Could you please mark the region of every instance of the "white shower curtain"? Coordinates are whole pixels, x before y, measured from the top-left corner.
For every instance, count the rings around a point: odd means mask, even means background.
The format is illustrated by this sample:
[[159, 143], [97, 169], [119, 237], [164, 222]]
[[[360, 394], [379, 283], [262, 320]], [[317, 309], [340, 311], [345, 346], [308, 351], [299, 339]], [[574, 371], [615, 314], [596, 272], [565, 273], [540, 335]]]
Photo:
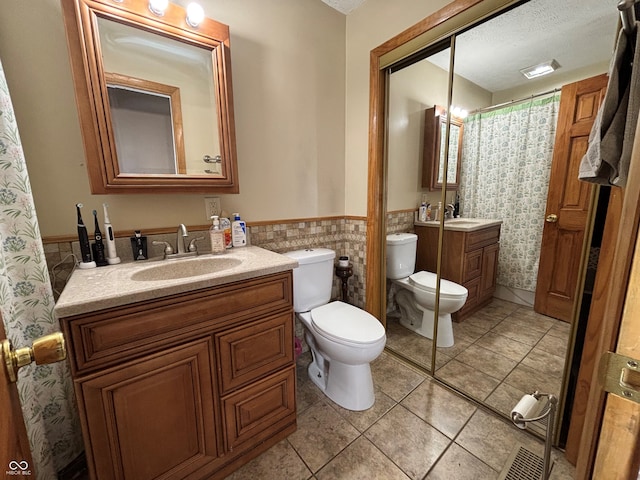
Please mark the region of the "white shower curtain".
[[551, 97], [532, 99], [522, 103], [484, 113], [478, 113], [465, 118], [464, 128], [460, 191], [461, 213], [467, 217], [502, 219], [497, 284], [535, 292], [549, 178], [553, 153], [560, 95], [556, 94]]
[[[0, 60], [0, 308], [8, 337], [15, 347], [29, 346], [37, 337], [61, 330], [53, 314], [54, 301], [37, 220], [24, 154], [3, 67]], [[82, 451], [82, 441], [70, 374], [66, 361], [50, 365], [24, 367], [19, 371], [18, 388], [34, 462], [33, 468], [38, 480], [50, 480], [58, 478], [56, 472], [63, 468]], [[6, 466], [0, 466], [1, 472]]]

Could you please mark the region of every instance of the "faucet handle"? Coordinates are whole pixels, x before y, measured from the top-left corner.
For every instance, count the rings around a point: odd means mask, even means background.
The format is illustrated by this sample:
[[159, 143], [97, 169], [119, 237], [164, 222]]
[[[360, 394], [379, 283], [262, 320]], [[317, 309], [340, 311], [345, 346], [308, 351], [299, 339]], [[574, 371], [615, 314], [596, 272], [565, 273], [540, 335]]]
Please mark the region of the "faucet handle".
[[200, 236], [192, 239], [189, 244], [188, 249], [189, 252], [197, 252], [197, 249], [196, 242], [204, 239], [204, 236]]
[[164, 249], [163, 251], [165, 255], [165, 256], [173, 254], [173, 249], [171, 245], [167, 242], [163, 241], [155, 241], [155, 240], [151, 243], [154, 245], [164, 245]]

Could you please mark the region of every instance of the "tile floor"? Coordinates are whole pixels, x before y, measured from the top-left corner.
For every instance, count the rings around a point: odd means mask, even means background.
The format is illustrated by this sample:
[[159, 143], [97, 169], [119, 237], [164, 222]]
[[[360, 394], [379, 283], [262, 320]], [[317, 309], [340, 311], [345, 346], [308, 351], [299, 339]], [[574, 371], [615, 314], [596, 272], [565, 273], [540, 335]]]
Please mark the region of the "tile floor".
[[[508, 416], [512, 408], [525, 393], [531, 393], [536, 390], [559, 395], [561, 388], [565, 358], [570, 331], [570, 324], [534, 312], [531, 308], [494, 298], [490, 304], [460, 323], [453, 322], [455, 343], [453, 347], [437, 349], [436, 364], [436, 376], [471, 397], [485, 403]], [[432, 341], [415, 333], [400, 325], [398, 317], [390, 316], [388, 320], [387, 347], [429, 370], [431, 363]]]
[[[497, 479], [514, 446], [520, 444], [541, 456], [545, 447], [540, 440], [517, 428], [504, 419], [480, 408], [442, 386], [425, 374], [384, 352], [372, 365], [376, 394], [376, 403], [371, 409], [361, 412], [348, 411], [333, 403], [309, 380], [306, 371], [311, 356], [306, 352], [298, 359], [297, 386], [297, 431], [229, 476], [229, 480], [304, 480], [414, 479], [473, 480]], [[564, 459], [562, 453], [554, 450], [553, 455], [556, 459], [551, 476], [552, 480], [573, 479], [573, 468]]]

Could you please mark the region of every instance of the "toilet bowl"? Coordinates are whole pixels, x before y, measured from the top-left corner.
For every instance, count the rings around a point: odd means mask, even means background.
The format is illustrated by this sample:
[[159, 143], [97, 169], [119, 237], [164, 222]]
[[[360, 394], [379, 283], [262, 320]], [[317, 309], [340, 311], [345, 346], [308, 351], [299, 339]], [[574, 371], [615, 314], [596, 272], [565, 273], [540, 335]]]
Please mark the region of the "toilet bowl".
[[[395, 299], [402, 313], [400, 321], [401, 325], [417, 333], [430, 339], [434, 338], [434, 329], [437, 277], [435, 273], [423, 271], [414, 272], [417, 241], [417, 235], [408, 233], [387, 235], [387, 277], [399, 287]], [[465, 287], [450, 281], [441, 279], [438, 312], [437, 347], [450, 347], [454, 345], [454, 339], [451, 314], [463, 307], [468, 296], [468, 291]]]
[[312, 361], [308, 368], [308, 376], [320, 390], [337, 404], [346, 409], [356, 411], [365, 410], [373, 406], [375, 399], [370, 363], [380, 355], [386, 343], [386, 337], [384, 327], [375, 317], [356, 307], [340, 301], [329, 302], [331, 294], [334, 252], [328, 249], [308, 249], [284, 253], [288, 256], [297, 260], [299, 265], [293, 272], [294, 309], [305, 330], [305, 339], [311, 351]]

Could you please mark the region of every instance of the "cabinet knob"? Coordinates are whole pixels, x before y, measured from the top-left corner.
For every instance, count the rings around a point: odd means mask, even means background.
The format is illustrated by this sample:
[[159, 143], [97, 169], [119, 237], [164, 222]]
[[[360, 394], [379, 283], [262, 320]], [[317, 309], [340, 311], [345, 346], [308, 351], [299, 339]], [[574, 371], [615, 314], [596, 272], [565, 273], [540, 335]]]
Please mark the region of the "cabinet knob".
[[556, 223], [558, 220], [558, 216], [555, 214], [551, 214], [546, 217], [546, 222], [551, 223]]
[[17, 372], [20, 367], [27, 365], [34, 361], [39, 365], [53, 363], [66, 359], [66, 350], [64, 338], [62, 332], [56, 332], [36, 339], [31, 347], [26, 347], [14, 349], [10, 341], [6, 339], [1, 342], [3, 361], [7, 370], [8, 375], [11, 382], [17, 382]]

